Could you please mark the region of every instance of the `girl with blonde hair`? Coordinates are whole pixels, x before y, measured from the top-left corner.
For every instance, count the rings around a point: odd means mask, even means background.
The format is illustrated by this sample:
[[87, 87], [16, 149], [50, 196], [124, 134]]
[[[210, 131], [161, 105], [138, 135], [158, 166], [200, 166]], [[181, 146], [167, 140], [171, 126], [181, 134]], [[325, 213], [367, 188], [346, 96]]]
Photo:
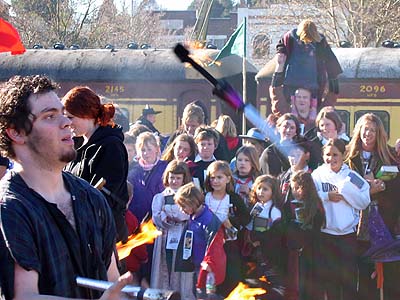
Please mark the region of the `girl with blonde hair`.
[[205, 197], [205, 203], [221, 221], [225, 229], [225, 240], [224, 248], [227, 255], [227, 265], [225, 281], [217, 288], [219, 294], [225, 297], [233, 290], [240, 281], [244, 280], [243, 268], [239, 244], [237, 237], [241, 228], [242, 228], [250, 221], [250, 216], [244, 203], [240, 197], [234, 191], [233, 177], [228, 163], [224, 161], [216, 161], [208, 165], [205, 186], [207, 193]]
[[236, 152], [236, 151], [240, 146], [240, 140], [238, 136], [236, 126], [231, 117], [227, 115], [220, 115], [218, 119], [216, 121], [215, 128], [225, 139], [226, 140], [228, 149], [230, 152], [228, 159], [229, 162], [234, 156]]
[[153, 288], [179, 291], [183, 299], [194, 300], [195, 296], [192, 289], [193, 285], [193, 273], [189, 272], [175, 272], [174, 267], [176, 256], [176, 250], [184, 227], [190, 216], [181, 211], [174, 201], [174, 195], [180, 187], [190, 182], [191, 178], [188, 166], [183, 162], [179, 162], [173, 159], [168, 165], [163, 175], [163, 183], [165, 187], [164, 191], [154, 196], [152, 206], [152, 218], [155, 225], [163, 233], [155, 241], [154, 245], [152, 271], [151, 274], [151, 285]]
[[175, 265], [175, 271], [180, 272], [195, 272], [196, 292], [197, 299], [206, 299], [206, 280], [208, 273], [213, 273], [215, 277], [215, 284], [217, 287], [225, 280], [226, 260], [226, 255], [224, 249], [224, 235], [221, 223], [218, 218], [208, 207], [204, 202], [204, 194], [192, 183], [188, 183], [177, 190], [174, 197], [175, 203], [180, 207], [181, 211], [190, 216], [190, 217], [184, 229], [178, 246]]
[[[162, 181], [162, 175], [167, 165], [167, 162], [160, 159], [160, 147], [158, 139], [152, 132], [143, 132], [138, 136], [136, 141], [137, 163], [128, 174], [128, 181], [133, 185], [133, 198], [129, 206], [129, 210], [136, 216], [139, 222], [146, 218], [151, 217], [153, 197], [157, 194], [162, 192], [165, 188]], [[151, 270], [151, 258], [146, 265], [142, 265], [141, 272], [139, 278], [143, 283], [145, 279], [149, 284], [150, 282]], [[149, 257], [152, 258], [153, 252], [153, 245], [147, 245], [147, 250]]]

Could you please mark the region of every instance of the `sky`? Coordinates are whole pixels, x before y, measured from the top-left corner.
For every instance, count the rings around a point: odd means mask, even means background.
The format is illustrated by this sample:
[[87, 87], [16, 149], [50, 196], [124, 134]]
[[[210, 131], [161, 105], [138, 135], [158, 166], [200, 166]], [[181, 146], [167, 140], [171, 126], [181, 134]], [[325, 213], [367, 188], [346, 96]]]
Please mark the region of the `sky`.
[[[192, 1], [193, 0], [157, 0], [158, 4], [162, 6], [164, 9], [169, 10], [186, 10]], [[11, 0], [5, 0], [5, 2], [10, 3], [11, 3]], [[115, 3], [119, 2], [120, 1], [116, 0]], [[131, 3], [128, 1], [126, 1], [126, 3]]]
[[192, 1], [193, 0], [157, 0], [157, 3], [167, 10], [186, 10]]

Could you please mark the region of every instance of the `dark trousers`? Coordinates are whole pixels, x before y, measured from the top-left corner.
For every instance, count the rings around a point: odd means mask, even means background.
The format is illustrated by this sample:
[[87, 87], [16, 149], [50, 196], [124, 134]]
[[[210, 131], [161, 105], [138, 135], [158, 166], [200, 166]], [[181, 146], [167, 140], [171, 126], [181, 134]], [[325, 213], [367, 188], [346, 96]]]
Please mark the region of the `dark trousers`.
[[356, 299], [357, 283], [357, 242], [355, 233], [344, 235], [334, 235], [322, 233], [320, 246], [321, 262], [319, 265], [317, 272], [321, 279], [322, 289], [326, 294], [328, 300], [352, 300]]
[[358, 261], [358, 298], [356, 299], [363, 300], [375, 300], [379, 299], [379, 291], [377, 288], [377, 283], [376, 278], [372, 280], [371, 276], [375, 269], [375, 265], [362, 255], [370, 248], [370, 243], [366, 241], [358, 241], [358, 256], [359, 254]]

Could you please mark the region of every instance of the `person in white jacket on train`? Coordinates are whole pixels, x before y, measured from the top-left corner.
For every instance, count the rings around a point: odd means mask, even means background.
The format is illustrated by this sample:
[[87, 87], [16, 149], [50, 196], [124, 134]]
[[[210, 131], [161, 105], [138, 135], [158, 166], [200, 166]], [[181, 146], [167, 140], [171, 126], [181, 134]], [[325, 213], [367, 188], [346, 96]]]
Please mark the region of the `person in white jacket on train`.
[[322, 235], [320, 249], [320, 260], [318, 271], [323, 283], [321, 293], [327, 292], [328, 300], [337, 299], [349, 300], [356, 299], [357, 277], [357, 253], [356, 232], [360, 214], [360, 210], [364, 209], [370, 204], [369, 186], [368, 182], [355, 172], [350, 169], [344, 162], [345, 154], [345, 146], [344, 142], [338, 139], [332, 139], [322, 148], [324, 164], [317, 168], [312, 174], [318, 193], [322, 200], [326, 216], [326, 227], [322, 229]]

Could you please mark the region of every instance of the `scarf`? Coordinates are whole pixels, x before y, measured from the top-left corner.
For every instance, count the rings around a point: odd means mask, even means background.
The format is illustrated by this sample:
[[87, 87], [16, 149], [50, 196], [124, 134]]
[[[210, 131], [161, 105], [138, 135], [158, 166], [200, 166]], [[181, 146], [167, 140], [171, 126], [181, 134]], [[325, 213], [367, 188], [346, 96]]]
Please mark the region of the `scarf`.
[[143, 171], [149, 171], [159, 162], [160, 158], [160, 156], [157, 156], [156, 161], [152, 164], [146, 164], [142, 158], [139, 158], [138, 162], [140, 166], [145, 170]]

